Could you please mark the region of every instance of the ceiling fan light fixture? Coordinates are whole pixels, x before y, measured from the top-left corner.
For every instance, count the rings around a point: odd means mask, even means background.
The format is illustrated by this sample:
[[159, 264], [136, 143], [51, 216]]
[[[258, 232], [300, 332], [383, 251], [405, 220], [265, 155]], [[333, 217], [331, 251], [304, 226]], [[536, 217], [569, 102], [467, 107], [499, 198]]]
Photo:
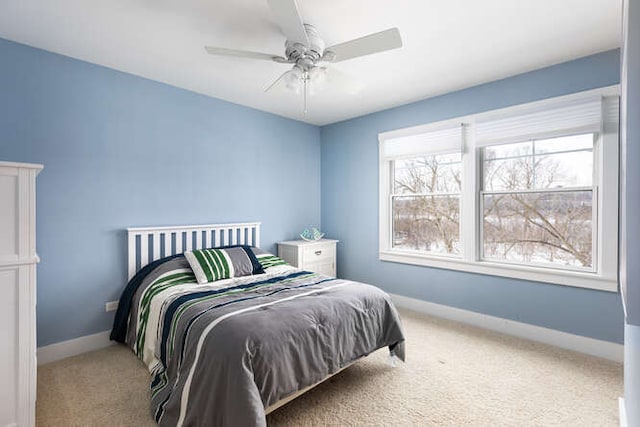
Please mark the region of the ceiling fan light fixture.
[[294, 66], [293, 68], [286, 73], [283, 77], [284, 88], [297, 94], [301, 93], [302, 81], [304, 78], [304, 72], [302, 68], [298, 66]]
[[314, 67], [309, 70], [309, 75], [310, 83], [316, 85], [321, 85], [325, 83], [327, 79], [327, 68], [323, 67]]
[[325, 88], [327, 81], [327, 74], [328, 70], [324, 67], [312, 67], [308, 72], [307, 78], [309, 87], [309, 94], [314, 95], [321, 91]]

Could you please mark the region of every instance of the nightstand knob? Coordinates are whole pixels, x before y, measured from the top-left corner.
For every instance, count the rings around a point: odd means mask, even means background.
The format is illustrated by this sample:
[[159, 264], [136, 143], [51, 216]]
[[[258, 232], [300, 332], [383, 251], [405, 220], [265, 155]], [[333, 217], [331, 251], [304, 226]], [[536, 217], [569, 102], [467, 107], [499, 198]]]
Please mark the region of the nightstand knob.
[[316, 252], [315, 250], [315, 255], [319, 255], [317, 256], [321, 255], [322, 251], [321, 250], [317, 250]]

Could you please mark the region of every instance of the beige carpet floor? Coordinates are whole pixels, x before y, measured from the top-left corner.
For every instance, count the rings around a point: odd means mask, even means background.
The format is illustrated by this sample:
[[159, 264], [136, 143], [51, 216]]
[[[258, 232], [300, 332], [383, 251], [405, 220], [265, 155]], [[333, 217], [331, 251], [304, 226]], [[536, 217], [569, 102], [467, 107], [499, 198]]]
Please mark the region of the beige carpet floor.
[[[549, 426], [618, 426], [617, 398], [623, 394], [622, 366], [612, 362], [412, 312], [402, 311], [407, 343], [407, 363], [394, 368], [387, 364], [387, 350], [378, 351], [266, 417], [270, 426], [350, 425]], [[37, 426], [154, 426], [149, 413], [148, 375], [144, 366], [127, 347], [119, 345], [41, 366], [38, 370]]]

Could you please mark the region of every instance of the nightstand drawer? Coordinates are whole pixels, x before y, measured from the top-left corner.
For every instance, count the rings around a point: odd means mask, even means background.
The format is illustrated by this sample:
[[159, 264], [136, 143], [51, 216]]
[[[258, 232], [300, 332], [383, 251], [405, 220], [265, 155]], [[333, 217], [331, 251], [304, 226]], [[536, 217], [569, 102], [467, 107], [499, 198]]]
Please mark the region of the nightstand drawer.
[[335, 244], [324, 244], [320, 245], [312, 245], [303, 249], [303, 258], [305, 263], [313, 263], [325, 261], [333, 261], [335, 257]]

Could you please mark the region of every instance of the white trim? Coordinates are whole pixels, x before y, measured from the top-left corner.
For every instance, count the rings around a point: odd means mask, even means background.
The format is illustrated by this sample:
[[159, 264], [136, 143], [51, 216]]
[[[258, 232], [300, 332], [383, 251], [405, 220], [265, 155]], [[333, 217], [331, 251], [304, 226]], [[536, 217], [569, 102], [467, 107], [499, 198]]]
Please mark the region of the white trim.
[[40, 258], [36, 256], [33, 256], [25, 258], [12, 257], [0, 258], [0, 268], [5, 267], [36, 264], [40, 262]]
[[[604, 276], [612, 276], [617, 282], [618, 276], [619, 244], [618, 240], [619, 226], [619, 214], [618, 210], [619, 202], [619, 144], [618, 121], [616, 121], [615, 132], [610, 129], [612, 123], [603, 116], [603, 129], [596, 147], [598, 151], [596, 158], [597, 162], [593, 167], [598, 168], [597, 197], [600, 210], [597, 214], [597, 226], [600, 234], [596, 237], [596, 246], [593, 259], [600, 264], [593, 263]], [[605, 112], [610, 112], [610, 108], [605, 108]], [[616, 100], [616, 107], [620, 101]], [[608, 98], [606, 102], [612, 102]], [[619, 118], [619, 112], [615, 109]]]
[[477, 242], [473, 239], [464, 239], [464, 236], [477, 236], [480, 231], [480, 223], [476, 215], [480, 208], [480, 199], [477, 186], [479, 182], [479, 166], [476, 151], [473, 147], [473, 133], [469, 125], [464, 125], [464, 147], [462, 159], [462, 185], [460, 197], [461, 202], [460, 207], [460, 226], [459, 230], [460, 234], [461, 254], [461, 259], [468, 262], [476, 262], [478, 250]]
[[626, 409], [624, 400], [623, 396], [618, 399], [619, 405], [619, 426], [622, 427], [626, 427], [628, 426], [626, 414]]
[[69, 357], [104, 348], [116, 344], [109, 339], [110, 331], [104, 331], [92, 335], [88, 335], [65, 341], [37, 348], [37, 364], [41, 365], [53, 362]]
[[0, 167], [14, 168], [29, 169], [34, 169], [38, 171], [37, 173], [44, 168], [43, 164], [28, 163], [14, 162], [4, 161], [0, 161]]
[[389, 196], [392, 190], [391, 185], [391, 172], [390, 161], [384, 159], [384, 139], [381, 133], [379, 136], [379, 184], [378, 188], [379, 210], [379, 217], [378, 221], [379, 235], [378, 249], [381, 251], [389, 246], [391, 239], [392, 232], [391, 231], [392, 223], [389, 219], [391, 214], [390, 209]]
[[399, 307], [455, 321], [538, 342], [622, 363], [624, 356], [624, 347], [620, 344], [572, 334], [556, 330], [475, 312], [434, 303], [394, 294], [390, 294], [395, 304]]
[[384, 261], [439, 268], [511, 278], [599, 290], [617, 293], [618, 286], [616, 278], [605, 278], [594, 273], [565, 270], [501, 263], [493, 263], [489, 261], [468, 261], [462, 259], [442, 256], [438, 257], [417, 252], [390, 250], [379, 252], [379, 260]]

